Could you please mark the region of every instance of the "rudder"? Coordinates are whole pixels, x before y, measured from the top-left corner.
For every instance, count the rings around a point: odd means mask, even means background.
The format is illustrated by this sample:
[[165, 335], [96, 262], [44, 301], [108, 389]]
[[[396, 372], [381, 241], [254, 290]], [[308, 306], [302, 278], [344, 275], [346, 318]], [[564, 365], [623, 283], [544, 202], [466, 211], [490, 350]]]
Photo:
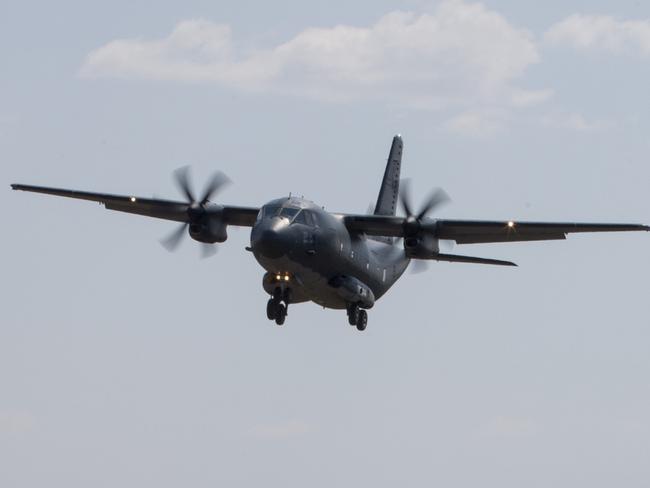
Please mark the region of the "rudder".
[[390, 150], [384, 175], [374, 212], [375, 215], [395, 215], [396, 211], [399, 189], [401, 162], [403, 146], [403, 142], [400, 135], [396, 135], [393, 139]]

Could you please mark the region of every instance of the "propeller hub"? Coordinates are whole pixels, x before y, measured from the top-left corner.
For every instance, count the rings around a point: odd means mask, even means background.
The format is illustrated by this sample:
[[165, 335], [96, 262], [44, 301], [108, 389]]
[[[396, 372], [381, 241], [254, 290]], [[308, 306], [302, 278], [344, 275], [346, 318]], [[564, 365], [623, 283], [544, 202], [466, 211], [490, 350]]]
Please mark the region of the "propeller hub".
[[[404, 210], [406, 217], [403, 224], [405, 237], [409, 238], [408, 240], [411, 244], [416, 243], [418, 238], [429, 230], [429, 226], [426, 220], [427, 215], [441, 205], [449, 201], [448, 195], [440, 188], [433, 190], [423, 204], [419, 211], [415, 213], [411, 204], [410, 197], [408, 180], [402, 181], [402, 188], [400, 194], [400, 202]], [[423, 219], [426, 221], [423, 226]]]
[[[217, 172], [213, 174], [198, 200], [190, 182], [188, 166], [177, 169], [174, 173], [174, 180], [180, 192], [186, 197], [187, 205], [186, 209], [187, 221], [181, 223], [180, 227], [166, 238], [161, 240], [161, 244], [170, 251], [176, 250], [189, 226], [189, 233], [194, 239], [203, 243], [202, 252], [204, 258], [216, 252], [213, 242], [222, 242], [226, 240], [225, 224], [215, 226], [214, 219], [207, 218], [206, 214], [213, 208], [205, 208], [212, 197], [218, 193], [220, 189], [227, 185], [230, 181], [222, 172]], [[206, 237], [203, 233], [207, 231], [210, 235]], [[209, 226], [211, 219], [213, 225]]]
[[188, 210], [187, 210], [190, 220], [195, 221], [201, 218], [201, 217], [205, 211], [204, 207], [199, 203], [197, 202], [193, 202], [188, 206]]
[[416, 217], [412, 215], [408, 215], [404, 223], [405, 233], [406, 235], [411, 236], [417, 234], [420, 229], [420, 222]]

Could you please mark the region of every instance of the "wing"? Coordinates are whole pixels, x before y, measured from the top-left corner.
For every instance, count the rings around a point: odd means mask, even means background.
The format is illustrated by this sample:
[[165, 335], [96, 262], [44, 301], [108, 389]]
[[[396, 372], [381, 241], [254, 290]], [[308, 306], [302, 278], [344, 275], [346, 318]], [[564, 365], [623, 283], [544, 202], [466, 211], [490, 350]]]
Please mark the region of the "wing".
[[[427, 219], [421, 223], [421, 232], [432, 233], [436, 238], [455, 241], [459, 244], [510, 242], [525, 241], [564, 240], [569, 233], [588, 232], [649, 231], [650, 227], [645, 225], [620, 223], [561, 223], [537, 222], [498, 221]], [[341, 215], [348, 230], [369, 235], [404, 237], [404, 228], [405, 218], [401, 217], [368, 215]]]
[[496, 221], [452, 220], [436, 220], [436, 236], [440, 239], [454, 240], [457, 244], [490, 243], [525, 241], [559, 240], [566, 239], [566, 235], [570, 233], [600, 232], [639, 231], [649, 231], [650, 227], [638, 224], [606, 223], [558, 223], [536, 222]]
[[[188, 211], [189, 205], [185, 202], [160, 199], [151, 199], [132, 196], [127, 196], [79, 191], [19, 184], [11, 184], [12, 189], [92, 201], [98, 202], [104, 205], [106, 209], [113, 210], [179, 222], [189, 222]], [[224, 222], [229, 225], [244, 226], [253, 226], [260, 208], [247, 207], [223, 206], [223, 213]]]

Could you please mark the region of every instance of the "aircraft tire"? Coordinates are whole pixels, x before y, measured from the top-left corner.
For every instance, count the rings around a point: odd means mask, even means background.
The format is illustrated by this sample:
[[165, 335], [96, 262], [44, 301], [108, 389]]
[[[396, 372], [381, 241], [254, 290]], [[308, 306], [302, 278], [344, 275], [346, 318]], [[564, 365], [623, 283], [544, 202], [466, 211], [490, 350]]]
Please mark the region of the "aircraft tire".
[[277, 315], [277, 310], [279, 303], [272, 298], [267, 302], [266, 314], [267, 312], [267, 318], [270, 320], [275, 320]]
[[358, 321], [359, 321], [360, 311], [358, 306], [356, 305], [350, 305], [348, 308], [348, 320], [350, 325], [352, 326], [357, 325]]
[[286, 312], [286, 307], [282, 304], [278, 304], [277, 307], [276, 312], [275, 321], [277, 325], [283, 325], [285, 321], [287, 313]]
[[367, 325], [367, 313], [364, 309], [359, 311], [358, 320], [356, 326], [359, 331], [363, 331], [366, 329]]

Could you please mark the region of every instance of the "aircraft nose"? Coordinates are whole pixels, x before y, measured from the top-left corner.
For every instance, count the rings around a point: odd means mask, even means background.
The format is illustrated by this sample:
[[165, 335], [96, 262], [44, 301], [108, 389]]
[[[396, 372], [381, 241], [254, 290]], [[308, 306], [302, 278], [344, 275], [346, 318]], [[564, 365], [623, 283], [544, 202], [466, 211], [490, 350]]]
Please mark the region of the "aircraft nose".
[[257, 229], [253, 236], [252, 243], [251, 242], [253, 250], [268, 258], [274, 259], [280, 257], [286, 253], [287, 248], [283, 234], [283, 227], [278, 225], [264, 225], [263, 228]]

